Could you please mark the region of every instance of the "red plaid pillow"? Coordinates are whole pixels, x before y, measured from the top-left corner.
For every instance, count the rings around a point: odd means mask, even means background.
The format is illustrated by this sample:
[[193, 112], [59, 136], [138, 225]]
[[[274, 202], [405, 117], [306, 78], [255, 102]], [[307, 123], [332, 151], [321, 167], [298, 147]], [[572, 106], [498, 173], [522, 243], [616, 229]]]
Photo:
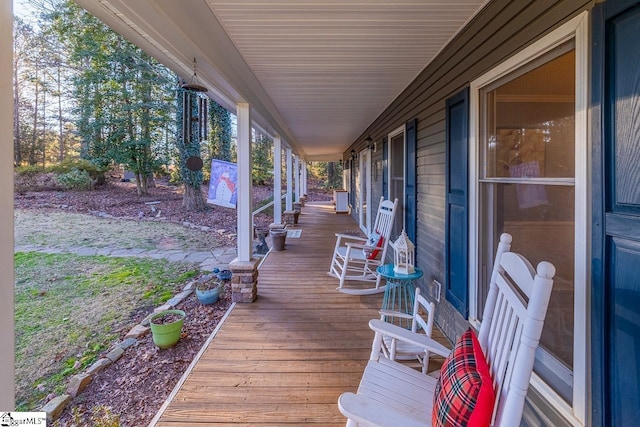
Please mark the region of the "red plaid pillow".
[[480, 345], [474, 332], [469, 328], [458, 340], [452, 352], [441, 367], [440, 377], [435, 389], [432, 422], [433, 427], [486, 427], [490, 425], [495, 399], [492, 382], [488, 366]]

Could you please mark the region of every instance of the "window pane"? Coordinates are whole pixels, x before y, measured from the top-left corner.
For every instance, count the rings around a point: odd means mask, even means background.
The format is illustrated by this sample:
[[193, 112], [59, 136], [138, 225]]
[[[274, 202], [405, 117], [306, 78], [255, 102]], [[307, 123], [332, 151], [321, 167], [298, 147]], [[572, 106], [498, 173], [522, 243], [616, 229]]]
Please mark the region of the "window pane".
[[[486, 221], [481, 230], [481, 238], [486, 248], [482, 265], [482, 287], [486, 296], [493, 260], [500, 234], [505, 231], [513, 236], [512, 250], [522, 254], [535, 266], [541, 261], [550, 261], [556, 268], [556, 276], [541, 339], [541, 347], [556, 358], [569, 372], [572, 368], [573, 354], [574, 306], [574, 186], [565, 186], [491, 183], [481, 183], [481, 201], [482, 217]], [[552, 373], [547, 373], [535, 371], [551, 384], [557, 383], [558, 379], [547, 377]], [[559, 391], [567, 386], [558, 384], [555, 388]], [[567, 400], [571, 398], [570, 394], [561, 393]], [[567, 377], [564, 373], [555, 372], [559, 377]], [[527, 201], [528, 194], [533, 194], [532, 199]], [[537, 206], [530, 206], [528, 202], [535, 202]], [[544, 204], [539, 204], [542, 198], [546, 200]]]
[[524, 74], [519, 77], [483, 94], [486, 113], [485, 133], [488, 143], [484, 148], [485, 168], [484, 174], [485, 178], [498, 177], [521, 178], [533, 177], [564, 178], [575, 176], [574, 164], [575, 138], [574, 104], [575, 84], [573, 78], [562, 78], [569, 73], [573, 73], [575, 61], [574, 50], [563, 55]]
[[393, 229], [390, 237], [393, 241], [399, 235], [404, 227], [404, 166], [404, 132], [390, 138], [390, 198], [391, 200], [398, 198], [397, 214], [394, 220]]

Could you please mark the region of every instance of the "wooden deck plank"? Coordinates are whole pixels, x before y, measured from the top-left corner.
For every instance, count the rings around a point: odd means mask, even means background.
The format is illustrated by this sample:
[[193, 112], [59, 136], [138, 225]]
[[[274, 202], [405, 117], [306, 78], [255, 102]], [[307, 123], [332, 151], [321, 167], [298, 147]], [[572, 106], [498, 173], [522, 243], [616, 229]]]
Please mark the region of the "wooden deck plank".
[[240, 426], [316, 425], [331, 426], [344, 425], [346, 421], [337, 408], [337, 398], [343, 391], [355, 391], [370, 353], [373, 333], [368, 327], [368, 321], [379, 316], [382, 295], [350, 296], [335, 291], [339, 281], [327, 274], [335, 242], [335, 233], [358, 229], [350, 216], [334, 214], [331, 205], [309, 203], [303, 209], [299, 223], [302, 233], [300, 238], [287, 239], [285, 251], [271, 252], [260, 267], [258, 281], [258, 300], [252, 304], [237, 304], [162, 415], [157, 425], [162, 426], [217, 424]]

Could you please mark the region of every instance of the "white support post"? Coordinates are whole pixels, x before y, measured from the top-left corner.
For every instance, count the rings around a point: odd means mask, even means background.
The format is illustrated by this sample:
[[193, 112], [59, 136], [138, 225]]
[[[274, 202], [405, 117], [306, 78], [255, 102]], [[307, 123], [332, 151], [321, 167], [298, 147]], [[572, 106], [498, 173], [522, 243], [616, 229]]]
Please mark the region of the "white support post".
[[294, 168], [295, 178], [295, 201], [298, 202], [300, 201], [300, 165], [299, 156], [295, 155], [295, 164]]
[[251, 260], [253, 235], [252, 212], [252, 197], [251, 152], [251, 130], [250, 107], [249, 103], [237, 103], [237, 160], [238, 164], [237, 189], [237, 251], [238, 261], [243, 262], [247, 262]]
[[13, 184], [13, 132], [8, 130], [13, 128], [13, 110], [12, 75], [13, 55], [12, 51], [13, 29], [13, 14], [11, 1], [1, 1], [0, 6], [0, 128], [5, 130], [0, 143], [4, 155], [0, 159], [0, 211], [3, 219], [0, 223], [0, 270], [2, 274], [0, 278], [0, 311], [5, 314], [0, 319], [0, 361], [0, 385], [0, 408], [5, 411], [11, 411], [15, 410], [14, 384], [15, 334], [14, 319], [14, 259]]
[[343, 170], [342, 185], [342, 189], [348, 191], [349, 185], [349, 177], [348, 170], [345, 166], [349, 163], [348, 162], [343, 160]]
[[303, 196], [308, 193], [307, 192], [307, 163], [304, 159], [302, 162], [301, 173], [301, 196]]
[[308, 172], [309, 164], [306, 162], [305, 161], [304, 168], [304, 178], [303, 195], [306, 194], [308, 194]]
[[278, 225], [282, 225], [282, 207], [281, 203], [282, 187], [281, 179], [282, 169], [282, 159], [281, 140], [280, 136], [274, 136], [274, 171], [273, 169], [274, 176], [274, 197], [273, 195], [274, 203], [273, 209], [274, 215], [274, 224]]
[[286, 204], [286, 211], [293, 211], [293, 199], [292, 201], [293, 184], [292, 173], [293, 175], [292, 166], [292, 152], [290, 148], [287, 148], [286, 153], [287, 158], [286, 159], [286, 179], [287, 183]]

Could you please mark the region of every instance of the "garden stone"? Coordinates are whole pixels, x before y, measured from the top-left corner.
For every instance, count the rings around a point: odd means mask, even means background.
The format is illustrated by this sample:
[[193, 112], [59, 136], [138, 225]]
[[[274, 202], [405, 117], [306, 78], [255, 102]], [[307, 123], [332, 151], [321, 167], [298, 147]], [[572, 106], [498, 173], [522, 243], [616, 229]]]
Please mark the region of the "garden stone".
[[67, 394], [56, 397], [48, 402], [42, 409], [43, 412], [46, 412], [48, 421], [52, 422], [58, 418], [59, 418], [63, 411], [66, 407], [71, 401], [71, 396]]
[[136, 339], [145, 335], [149, 332], [149, 328], [140, 324], [139, 324], [134, 327], [126, 334], [125, 339]]
[[154, 309], [153, 314], [155, 314], [163, 311], [168, 310], [172, 308], [172, 306], [166, 303]]
[[75, 397], [79, 394], [90, 384], [92, 380], [92, 375], [86, 374], [79, 374], [72, 377], [67, 387], [66, 391], [71, 397]]
[[111, 350], [105, 357], [113, 362], [117, 361], [124, 353], [124, 349], [118, 346]]
[[136, 344], [137, 340], [135, 338], [131, 337], [127, 338], [125, 338], [119, 345], [120, 348], [125, 349], [129, 348], [130, 347], [135, 344]]
[[92, 375], [100, 371], [111, 364], [113, 362], [112, 361], [106, 358], [101, 358], [95, 362], [86, 370], [86, 374]]

